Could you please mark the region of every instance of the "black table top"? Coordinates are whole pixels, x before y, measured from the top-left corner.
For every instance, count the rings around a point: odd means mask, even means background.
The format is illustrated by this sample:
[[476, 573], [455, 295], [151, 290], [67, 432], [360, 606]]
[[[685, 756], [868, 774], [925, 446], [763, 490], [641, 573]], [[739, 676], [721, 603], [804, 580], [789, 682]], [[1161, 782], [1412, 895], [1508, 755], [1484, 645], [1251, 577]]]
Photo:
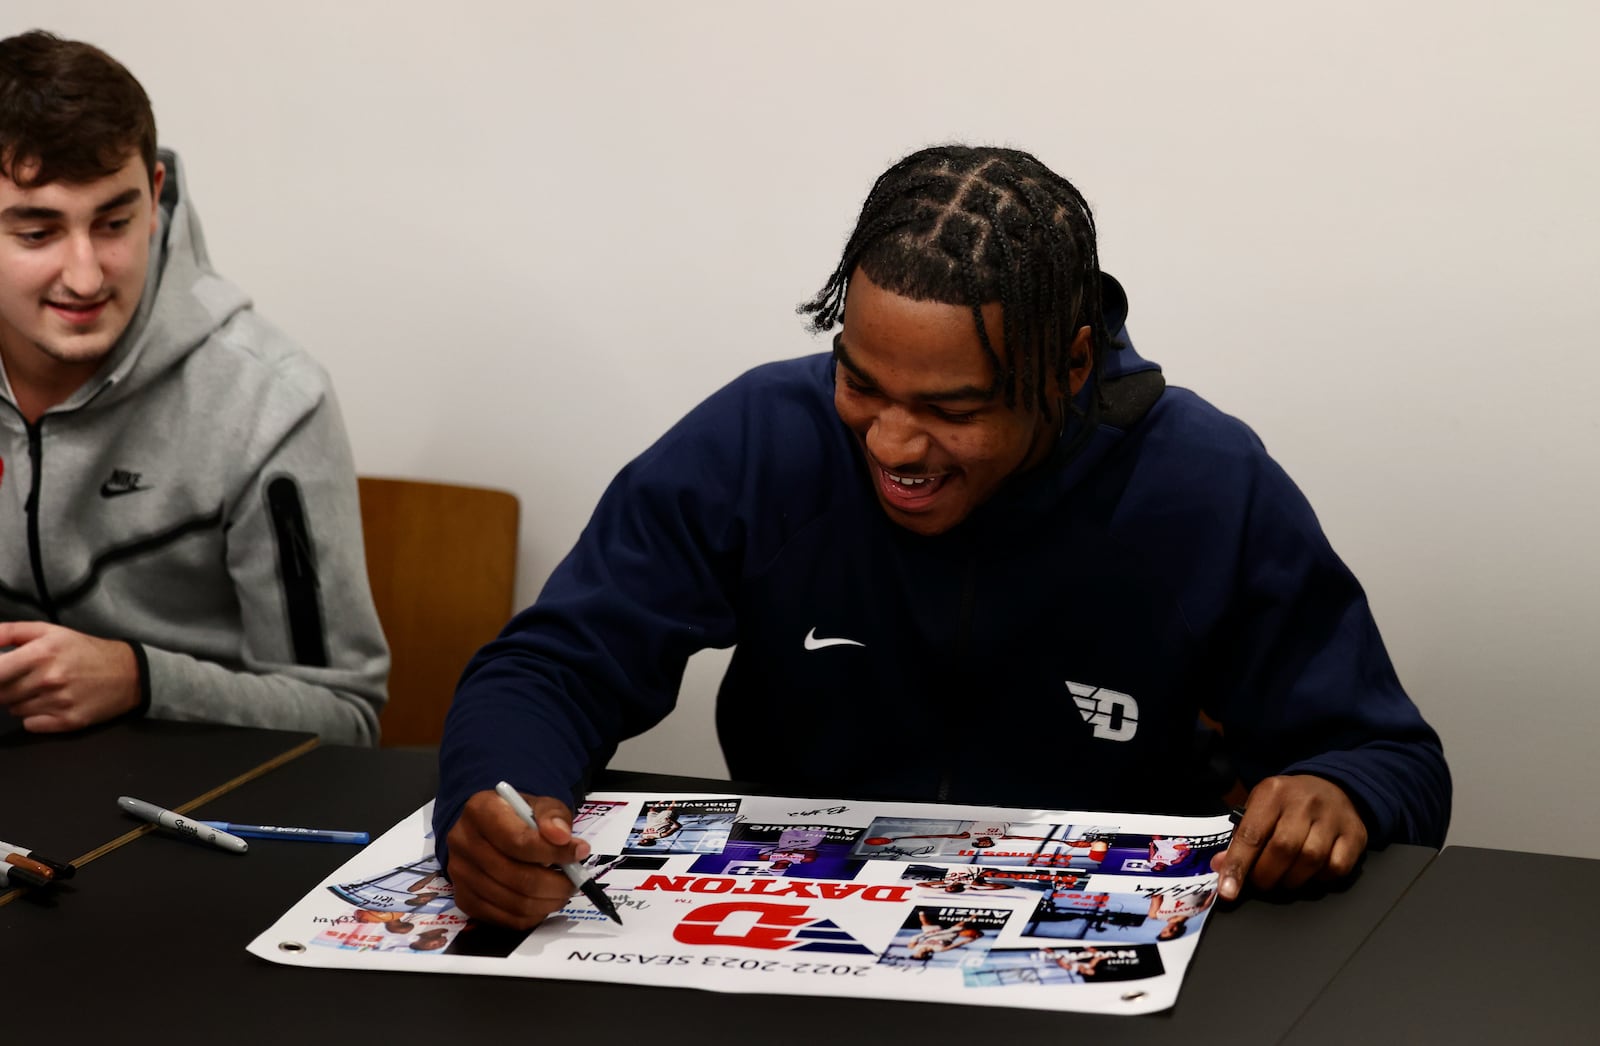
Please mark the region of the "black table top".
[[[142, 837], [104, 857], [72, 882], [0, 909], [0, 936], [28, 960], [7, 972], [7, 1033], [62, 1036], [89, 980], [96, 1007], [118, 1016], [118, 1042], [172, 1042], [176, 1020], [191, 1029], [224, 1029], [230, 1043], [349, 1041], [351, 1036], [464, 1041], [512, 1040], [690, 1042], [756, 1037], [770, 1043], [824, 1038], [830, 1046], [881, 1041], [932, 1028], [955, 1041], [1031, 1036], [1116, 1043], [1225, 1042], [1231, 1045], [1278, 1042], [1426, 864], [1432, 851], [1403, 846], [1370, 855], [1356, 883], [1315, 900], [1252, 900], [1210, 918], [1176, 1008], [1160, 1015], [1123, 1017], [830, 998], [780, 997], [526, 978], [308, 969], [279, 966], [248, 955], [244, 946], [353, 853], [347, 846], [254, 840], [243, 857], [161, 834]], [[433, 753], [322, 746], [197, 811], [216, 818], [383, 831], [430, 799], [436, 782]], [[607, 773], [596, 788], [739, 791], [735, 784]], [[157, 1005], [163, 997], [182, 1001], [181, 1012]]]
[[123, 813], [114, 802], [119, 795], [130, 795], [173, 810], [268, 765], [305, 753], [316, 745], [315, 734], [155, 720], [123, 720], [68, 734], [31, 734], [21, 731], [8, 716], [0, 730], [0, 839], [60, 860], [74, 861], [140, 827], [140, 822]]
[[1286, 1041], [1301, 1046], [1366, 1041], [1404, 1043], [1593, 1043], [1598, 1035], [1588, 993], [1599, 963], [1581, 921], [1590, 901], [1600, 895], [1600, 861], [1454, 846], [1446, 848], [1429, 866], [1301, 1020]]

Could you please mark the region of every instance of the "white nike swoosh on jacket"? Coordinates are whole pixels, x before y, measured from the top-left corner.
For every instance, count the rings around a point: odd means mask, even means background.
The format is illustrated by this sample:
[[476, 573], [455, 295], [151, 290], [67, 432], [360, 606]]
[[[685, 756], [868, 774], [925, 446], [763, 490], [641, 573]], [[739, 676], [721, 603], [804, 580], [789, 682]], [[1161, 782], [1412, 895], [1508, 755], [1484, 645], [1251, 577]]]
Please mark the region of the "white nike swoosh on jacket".
[[865, 643], [846, 638], [817, 638], [815, 634], [815, 627], [809, 631], [804, 640], [804, 648], [809, 651], [836, 646], [849, 646], [864, 647]]

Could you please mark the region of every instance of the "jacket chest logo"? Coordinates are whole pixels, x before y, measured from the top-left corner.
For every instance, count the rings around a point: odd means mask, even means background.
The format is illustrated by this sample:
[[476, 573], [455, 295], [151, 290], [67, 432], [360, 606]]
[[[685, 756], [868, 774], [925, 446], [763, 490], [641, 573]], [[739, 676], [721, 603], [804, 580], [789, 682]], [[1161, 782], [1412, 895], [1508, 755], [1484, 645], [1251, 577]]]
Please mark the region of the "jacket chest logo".
[[837, 637], [824, 638], [816, 636], [816, 629], [814, 626], [803, 639], [804, 650], [813, 651], [836, 646], [844, 646], [865, 647], [864, 643], [849, 638]]
[[144, 482], [142, 473], [119, 469], [114, 469], [109, 477], [100, 487], [100, 496], [107, 499], [151, 489], [152, 485]]
[[1138, 706], [1136, 700], [1129, 695], [1099, 687], [1066, 680], [1066, 685], [1084, 721], [1093, 728], [1093, 735], [1097, 738], [1121, 742], [1129, 741], [1136, 735], [1138, 720]]

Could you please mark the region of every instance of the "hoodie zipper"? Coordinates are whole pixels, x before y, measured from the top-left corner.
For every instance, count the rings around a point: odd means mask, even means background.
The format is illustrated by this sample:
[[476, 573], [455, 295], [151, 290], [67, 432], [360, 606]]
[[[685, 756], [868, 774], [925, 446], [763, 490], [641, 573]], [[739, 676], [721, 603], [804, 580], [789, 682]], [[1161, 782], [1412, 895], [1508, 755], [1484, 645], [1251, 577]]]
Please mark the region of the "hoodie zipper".
[[27, 533], [31, 566], [41, 609], [51, 623], [59, 624], [59, 614], [46, 582], [39, 533], [39, 506], [42, 482], [42, 418], [35, 422], [23, 421], [27, 433], [32, 474], [32, 484], [25, 505]]

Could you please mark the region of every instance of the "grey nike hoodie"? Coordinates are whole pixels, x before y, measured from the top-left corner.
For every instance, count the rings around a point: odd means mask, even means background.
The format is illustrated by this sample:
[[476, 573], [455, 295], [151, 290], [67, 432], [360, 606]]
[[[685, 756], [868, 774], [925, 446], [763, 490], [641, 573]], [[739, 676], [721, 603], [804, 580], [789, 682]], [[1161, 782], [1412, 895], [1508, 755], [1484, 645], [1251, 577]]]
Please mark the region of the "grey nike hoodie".
[[369, 592], [352, 454], [328, 377], [320, 366], [256, 313], [242, 291], [213, 271], [177, 156], [162, 150], [168, 174], [159, 203], [160, 220], [140, 307], [95, 377], [30, 427], [17, 409], [8, 380], [0, 385], [0, 620], [47, 620], [91, 635], [128, 640], [138, 654], [145, 710], [151, 717], [312, 731], [333, 742], [375, 744], [388, 669], [388, 652]]

